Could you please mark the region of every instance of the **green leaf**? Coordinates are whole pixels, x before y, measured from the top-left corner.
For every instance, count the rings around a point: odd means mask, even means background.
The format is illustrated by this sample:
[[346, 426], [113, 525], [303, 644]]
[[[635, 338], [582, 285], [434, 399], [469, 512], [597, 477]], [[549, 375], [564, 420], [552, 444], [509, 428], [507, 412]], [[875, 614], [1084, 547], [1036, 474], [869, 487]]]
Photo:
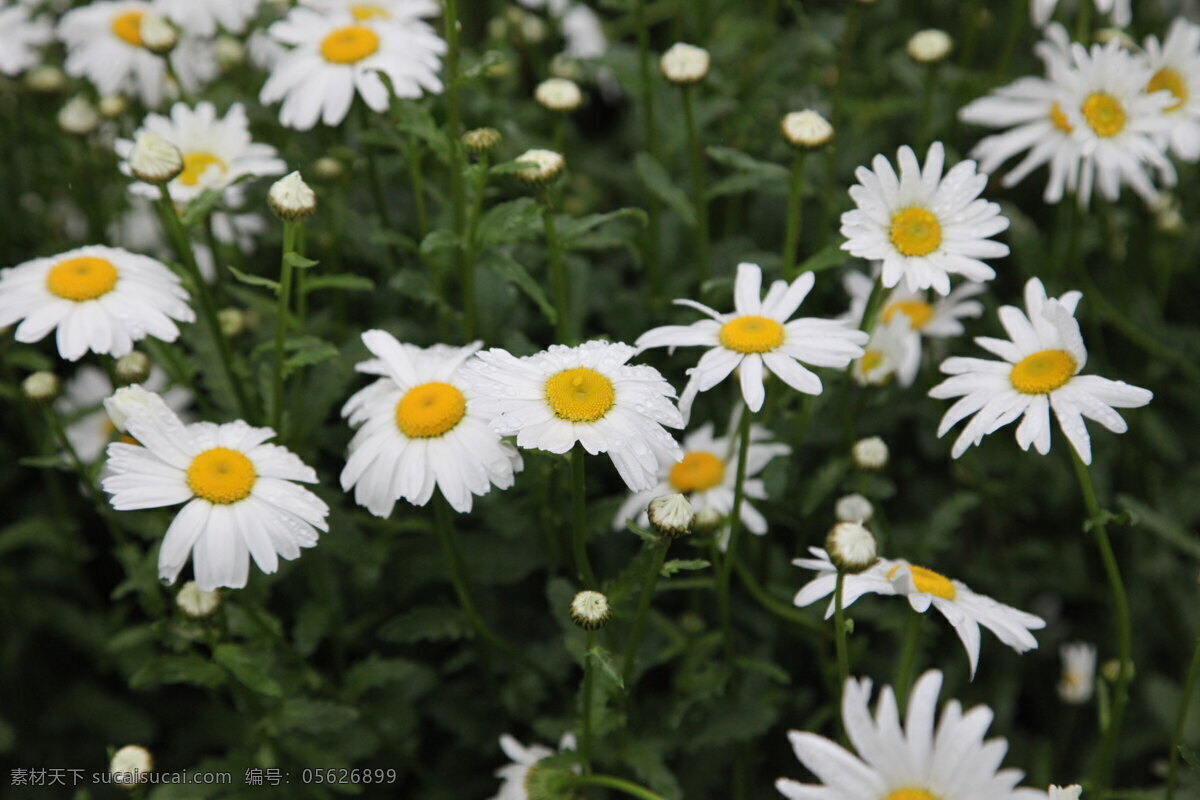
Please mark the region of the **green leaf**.
[[190, 229], [205, 219], [222, 197], [223, 190], [213, 189], [207, 189], [189, 203], [180, 219], [182, 226], [186, 229]]
[[297, 730], [312, 734], [320, 734], [332, 732], [342, 729], [359, 719], [359, 712], [355, 708], [328, 701], [302, 698], [295, 698], [284, 701], [278, 712], [277, 722], [281, 730]]
[[709, 561], [702, 559], [688, 559], [684, 560], [676, 559], [665, 562], [660, 571], [660, 576], [668, 578], [680, 571], [692, 571], [705, 569], [712, 565]]
[[1171, 517], [1158, 511], [1129, 495], [1122, 494], [1117, 497], [1118, 503], [1129, 512], [1137, 516], [1138, 524], [1175, 548], [1196, 558], [1200, 558], [1200, 537], [1186, 528]]
[[1106, 509], [1101, 509], [1096, 517], [1083, 521], [1082, 528], [1084, 532], [1089, 532], [1098, 525], [1105, 526], [1109, 524], [1127, 526], [1135, 525], [1137, 521], [1133, 514], [1128, 510], [1115, 513]]
[[697, 223], [695, 209], [687, 193], [673, 183], [669, 175], [660, 163], [647, 153], [639, 151], [635, 158], [635, 169], [640, 179], [651, 192], [676, 212], [687, 226], [694, 227]]
[[248, 274], [241, 271], [229, 264], [227, 268], [234, 276], [239, 281], [245, 284], [255, 286], [269, 288], [277, 296], [280, 290], [280, 285], [277, 281], [260, 276]]
[[393, 683], [405, 682], [415, 677], [422, 676], [429, 668], [416, 662], [400, 658], [386, 658], [373, 653], [370, 657], [353, 665], [346, 673], [344, 681], [344, 689], [350, 697], [357, 698], [366, 691]]
[[59, 455], [46, 455], [44, 456], [30, 456], [19, 458], [17, 462], [19, 466], [36, 469], [66, 469], [67, 465]]
[[805, 272], [817, 272], [841, 266], [850, 258], [850, 254], [841, 248], [840, 244], [833, 244], [824, 248], [808, 258], [797, 266], [793, 275], [785, 276], [790, 279]]
[[620, 670], [617, 666], [613, 655], [607, 650], [597, 645], [588, 650], [587, 657], [595, 663], [600, 669], [602, 674], [610, 680], [617, 687], [623, 689], [624, 685]]
[[645, 211], [639, 208], [628, 207], [616, 210], [611, 212], [587, 215], [583, 217], [569, 219], [560, 226], [560, 235], [564, 245], [568, 245], [573, 240], [598, 227], [613, 222], [624, 220], [630, 220], [642, 227], [648, 225], [648, 216]]
[[284, 360], [283, 373], [286, 378], [301, 368], [322, 362], [337, 357], [339, 353], [337, 347], [328, 342], [320, 341], [295, 350], [295, 352]]
[[761, 161], [746, 153], [734, 148], [718, 146], [711, 146], [706, 148], [707, 156], [717, 163], [739, 171], [756, 173], [768, 176], [772, 178], [786, 181], [790, 174], [788, 168], [773, 162]]
[[448, 607], [426, 607], [411, 611], [390, 620], [379, 629], [378, 636], [386, 641], [398, 643], [411, 643], [423, 641], [461, 640], [473, 636], [473, 630], [465, 615], [458, 608]]
[[[448, 160], [451, 145], [449, 137], [443, 133], [428, 110], [423, 105], [409, 101], [400, 101], [393, 105], [392, 118], [397, 130], [415, 137], [426, 145], [442, 161]], [[386, 75], [377, 72], [386, 81]]]
[[636, 525], [632, 518], [626, 522], [626, 529], [633, 533], [645, 541], [651, 544], [658, 544], [660, 536], [653, 531], [642, 528]]
[[226, 669], [241, 683], [252, 690], [271, 697], [283, 697], [283, 691], [279, 683], [264, 671], [261, 657], [252, 655], [240, 646], [226, 643], [217, 646], [213, 655], [215, 661]]
[[766, 660], [750, 658], [735, 658], [734, 664], [745, 671], [761, 674], [782, 685], [788, 685], [791, 681], [791, 675], [776, 663]]
[[461, 247], [462, 241], [457, 234], [449, 230], [440, 229], [431, 232], [422, 240], [419, 250], [421, 256], [427, 257], [441, 250], [457, 249]]
[[541, 286], [524, 267], [503, 251], [492, 250], [485, 254], [480, 260], [480, 264], [513, 284], [530, 298], [538, 307], [549, 322], [553, 324], [556, 319], [556, 311], [548, 300]]
[[376, 288], [374, 281], [364, 276], [342, 273], [344, 274], [324, 275], [306, 279], [303, 288], [304, 294], [329, 289], [347, 291], [372, 291]]
[[181, 656], [161, 656], [144, 663], [130, 678], [129, 684], [131, 689], [142, 689], [164, 684], [190, 684], [208, 687], [215, 687], [225, 682], [225, 672], [216, 664], [197, 655], [190, 654]]
[[294, 268], [303, 269], [308, 269], [320, 263], [314, 260], [308, 259], [293, 251], [285, 254], [283, 258], [284, 263]]
[[536, 237], [542, 229], [541, 207], [533, 198], [524, 197], [496, 205], [480, 216], [476, 232], [476, 244], [481, 249], [494, 245], [525, 240]]
[[1200, 754], [1184, 743], [1180, 743], [1179, 748], [1179, 752], [1183, 759], [1193, 771], [1200, 773]]

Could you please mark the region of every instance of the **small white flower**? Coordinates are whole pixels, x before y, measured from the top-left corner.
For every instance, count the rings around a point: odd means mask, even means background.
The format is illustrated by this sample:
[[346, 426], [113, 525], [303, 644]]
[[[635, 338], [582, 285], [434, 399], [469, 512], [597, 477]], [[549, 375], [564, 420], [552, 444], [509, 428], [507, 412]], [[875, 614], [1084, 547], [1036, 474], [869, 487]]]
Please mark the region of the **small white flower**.
[[410, 22], [441, 15], [441, 5], [435, 0], [300, 0], [301, 5], [308, 6], [328, 15], [349, 14], [354, 20], [386, 20], [396, 22]]
[[41, 64], [28, 71], [25, 77], [25, 83], [28, 88], [37, 93], [50, 94], [60, 92], [66, 86], [66, 77], [58, 67], [51, 64]]
[[221, 598], [219, 591], [207, 591], [201, 590], [195, 581], [187, 581], [180, 589], [176, 596], [176, 604], [185, 615], [197, 619], [210, 616], [216, 611], [220, 604]]
[[860, 573], [872, 566], [877, 560], [876, 540], [869, 530], [859, 521], [844, 521], [836, 524], [828, 533], [825, 542], [825, 549], [834, 566], [850, 574]]
[[115, 752], [110, 760], [109, 771], [112, 775], [114, 784], [129, 786], [148, 781], [148, 775], [153, 769], [153, 759], [149, 751], [143, 747], [136, 745], [126, 745]]
[[787, 113], [781, 123], [781, 132], [790, 145], [797, 148], [812, 149], [821, 147], [829, 142], [833, 138], [834, 130], [831, 124], [820, 114], [813, 110], [806, 109], [802, 111]]
[[316, 211], [317, 202], [315, 193], [303, 179], [299, 171], [293, 171], [273, 184], [268, 193], [268, 203], [274, 213], [282, 219], [290, 221], [302, 220], [312, 215]]
[[545, 149], [530, 149], [513, 160], [517, 163], [528, 163], [534, 165], [522, 168], [514, 173], [515, 177], [525, 183], [533, 185], [541, 185], [547, 183], [557, 177], [565, 168], [565, 158], [557, 152]]
[[571, 620], [578, 626], [587, 630], [595, 630], [605, 626], [613, 614], [607, 597], [602, 592], [587, 590], [577, 593], [573, 598], [570, 604], [569, 612]]
[[915, 34], [907, 41], [906, 50], [911, 59], [920, 63], [935, 63], [941, 61], [947, 57], [951, 51], [953, 44], [953, 40], [945, 31], [937, 29], [926, 29]]
[[1156, 37], [1150, 36], [1145, 41], [1145, 59], [1153, 73], [1145, 88], [1148, 93], [1168, 92], [1172, 100], [1163, 110], [1168, 128], [1158, 136], [1161, 143], [1181, 160], [1192, 162], [1200, 160], [1200, 26], [1180, 16], [1173, 21], [1164, 40], [1160, 43]]
[[174, 49], [178, 41], [178, 33], [176, 29], [166, 18], [155, 12], [151, 12], [144, 15], [140, 22], [140, 34], [143, 46], [149, 51], [158, 55], [164, 55]]
[[864, 523], [868, 522], [872, 519], [874, 512], [871, 502], [861, 494], [853, 493], [839, 498], [835, 504], [835, 515], [840, 521]]
[[183, 172], [184, 166], [183, 156], [179, 149], [154, 131], [144, 130], [139, 132], [127, 156], [128, 171], [136, 178], [148, 184], [159, 185], [167, 183]]
[[46, 403], [58, 397], [62, 385], [54, 373], [47, 371], [38, 371], [26, 377], [22, 382], [22, 394], [33, 403]]
[[61, 129], [67, 133], [81, 136], [92, 132], [99, 125], [100, 117], [95, 106], [85, 97], [81, 95], [76, 95], [67, 102], [60, 110], [57, 115], [57, 121]]
[[[1094, 0], [1095, 8], [1101, 13], [1111, 13], [1114, 24], [1123, 27], [1128, 26], [1132, 20], [1132, 0]], [[1053, 15], [1060, 0], [1032, 0], [1030, 11], [1032, 21], [1039, 27], [1045, 26]]]
[[711, 58], [708, 51], [703, 48], [684, 43], [676, 43], [663, 54], [660, 61], [660, 66], [663, 74], [667, 80], [673, 83], [683, 85], [696, 83], [703, 79], [709, 71]]
[[5, 32], [0, 40], [0, 74], [14, 77], [39, 63], [41, 59], [40, 48], [50, 42], [53, 37], [52, 27], [49, 22], [36, 15], [25, 5], [19, 3], [6, 7], [0, 8], [0, 31]]
[[551, 78], [538, 84], [535, 90], [535, 99], [540, 105], [549, 110], [559, 112], [570, 112], [575, 110], [581, 105], [583, 98], [580, 88], [574, 81], [563, 78]]
[[1051, 785], [1048, 790], [1048, 800], [1080, 800], [1082, 793], [1082, 786], [1077, 784], [1073, 784], [1065, 787], [1061, 787], [1056, 785]]
[[1077, 705], [1087, 703], [1093, 695], [1095, 682], [1097, 654], [1096, 648], [1088, 642], [1066, 643], [1060, 647], [1060, 657], [1062, 661], [1062, 672], [1057, 687], [1059, 697], [1066, 703]]
[[889, 450], [885, 442], [880, 437], [876, 436], [862, 439], [856, 442], [851, 448], [851, 457], [857, 467], [864, 470], [876, 470], [881, 469], [887, 465], [889, 456]]
[[647, 505], [647, 515], [650, 525], [659, 533], [672, 538], [685, 535], [692, 531], [696, 515], [691, 505], [683, 494], [677, 493], [655, 497]]
[[[528, 773], [540, 760], [553, 756], [557, 753], [547, 746], [536, 744], [525, 746], [509, 734], [505, 734], [500, 737], [500, 747], [511, 762], [497, 770], [495, 774], [503, 781], [499, 791], [489, 800], [529, 800], [526, 784]], [[568, 732], [561, 737], [558, 752], [577, 749], [574, 735]]]
[[256, 16], [261, 0], [155, 0], [156, 7], [181, 29], [191, 34], [204, 37], [213, 37], [219, 28], [231, 33], [242, 33], [252, 19]]
[[127, 109], [129, 104], [127, 99], [120, 95], [113, 94], [101, 97], [98, 102], [98, 109], [104, 118], [113, 119], [119, 117], [124, 114]]
[[851, 372], [853, 378], [860, 385], [884, 385], [899, 371], [914, 362], [913, 351], [919, 340], [914, 341], [911, 322], [905, 313], [896, 313], [890, 320], [877, 323], [865, 348], [863, 356], [852, 363]]

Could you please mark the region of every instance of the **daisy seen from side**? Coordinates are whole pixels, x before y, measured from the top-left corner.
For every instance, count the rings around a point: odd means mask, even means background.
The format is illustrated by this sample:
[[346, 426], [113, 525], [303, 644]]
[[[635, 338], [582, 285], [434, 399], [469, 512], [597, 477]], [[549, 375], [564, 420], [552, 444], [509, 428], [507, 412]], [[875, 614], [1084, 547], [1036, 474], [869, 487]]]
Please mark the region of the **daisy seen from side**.
[[1162, 109], [1167, 124], [1166, 131], [1159, 135], [1166, 147], [1179, 159], [1190, 162], [1200, 160], [1200, 26], [1180, 16], [1173, 21], [1165, 37], [1161, 42], [1154, 36], [1147, 37], [1144, 44], [1144, 58], [1153, 72], [1145, 90], [1151, 93], [1164, 91], [1170, 93], [1170, 103]]
[[500, 737], [500, 747], [511, 763], [499, 768], [494, 774], [502, 780], [500, 790], [489, 800], [529, 800], [527, 780], [530, 771], [541, 760], [569, 750], [575, 750], [577, 745], [575, 735], [567, 731], [560, 740], [557, 752], [550, 747], [536, 743], [526, 746], [509, 734], [505, 734]]

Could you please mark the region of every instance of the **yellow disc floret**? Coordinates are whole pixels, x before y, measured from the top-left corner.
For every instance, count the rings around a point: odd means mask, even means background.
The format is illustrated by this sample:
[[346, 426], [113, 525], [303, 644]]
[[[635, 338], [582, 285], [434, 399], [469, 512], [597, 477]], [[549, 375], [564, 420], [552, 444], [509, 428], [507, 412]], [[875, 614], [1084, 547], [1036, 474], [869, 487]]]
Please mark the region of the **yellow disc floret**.
[[371, 28], [360, 25], [352, 25], [336, 29], [326, 36], [321, 45], [321, 53], [327, 62], [338, 64], [352, 64], [360, 61], [375, 53], [379, 46], [379, 35]]
[[111, 29], [116, 36], [128, 44], [138, 47], [144, 46], [141, 34], [141, 22], [145, 12], [138, 10], [131, 10], [118, 15], [111, 21]]
[[880, 350], [867, 349], [859, 360], [860, 369], [862, 374], [866, 374], [881, 366], [884, 360], [884, 355]]
[[83, 256], [62, 261], [49, 270], [46, 277], [46, 287], [50, 292], [59, 297], [77, 302], [81, 302], [95, 299], [106, 294], [114, 289], [118, 280], [119, 274], [115, 266], [107, 259], [89, 256]]
[[890, 228], [890, 238], [894, 246], [905, 256], [925, 256], [937, 250], [942, 242], [942, 229], [937, 217], [927, 209], [915, 206], [903, 209], [893, 216]]
[[[953, 582], [943, 575], [927, 568], [909, 564], [910, 573], [915, 587], [918, 592], [929, 594], [949, 600], [954, 600], [957, 593]], [[891, 568], [888, 573], [888, 579], [893, 579], [901, 567], [898, 565]], [[924, 797], [924, 795], [914, 795], [913, 798]], [[901, 798], [906, 797], [899, 794]]]
[[1088, 124], [1098, 136], [1106, 138], [1115, 136], [1125, 129], [1126, 121], [1126, 113], [1120, 102], [1112, 95], [1102, 92], [1098, 92], [1089, 95], [1083, 103], [1081, 110]]
[[605, 416], [615, 403], [615, 391], [611, 380], [597, 371], [584, 367], [579, 367], [561, 371], [550, 377], [545, 384], [546, 400], [557, 417], [575, 423], [588, 423], [597, 421]]
[[1074, 129], [1057, 101], [1052, 104], [1049, 115], [1052, 122], [1056, 128], [1065, 133], [1071, 133]]
[[1077, 364], [1073, 357], [1065, 351], [1056, 349], [1040, 351], [1024, 358], [1013, 367], [1010, 373], [1010, 382], [1014, 389], [1024, 394], [1046, 394], [1054, 391], [1066, 384], [1076, 374]]
[[186, 473], [187, 483], [196, 496], [215, 504], [230, 504], [238, 502], [249, 496], [256, 482], [257, 474], [250, 459], [240, 451], [223, 447], [215, 447], [201, 453], [194, 458]]
[[673, 489], [681, 493], [687, 493], [705, 491], [721, 484], [725, 474], [725, 464], [719, 457], [709, 452], [696, 451], [686, 453], [681, 461], [672, 466], [668, 480]]
[[378, 5], [370, 3], [355, 3], [350, 6], [351, 14], [355, 20], [362, 21], [376, 19], [386, 19], [391, 17], [386, 9]]
[[914, 787], [907, 787], [893, 791], [880, 800], [939, 800], [941, 799], [927, 790]]
[[881, 314], [882, 320], [886, 323], [890, 323], [895, 314], [902, 313], [909, 319], [911, 329], [918, 330], [924, 327], [930, 321], [935, 311], [931, 304], [917, 300], [897, 300], [885, 306]]
[[1188, 87], [1180, 74], [1171, 68], [1165, 67], [1156, 72], [1148, 83], [1146, 88], [1147, 94], [1165, 90], [1170, 92], [1176, 99], [1174, 103], [1164, 108], [1165, 112], [1173, 112], [1183, 107], [1189, 98]]
[[744, 315], [731, 320], [723, 325], [719, 333], [720, 344], [727, 349], [742, 353], [763, 353], [773, 351], [784, 343], [785, 333], [783, 325], [774, 319], [757, 315]]
[[456, 386], [442, 382], [428, 382], [414, 387], [407, 391], [396, 405], [395, 413], [397, 427], [408, 438], [432, 438], [441, 436], [453, 429], [465, 417], [466, 403], [464, 395]]
[[207, 170], [214, 165], [223, 173], [228, 170], [225, 162], [211, 152], [201, 151], [194, 151], [183, 155], [184, 168], [178, 177], [179, 181], [188, 186], [196, 186]]

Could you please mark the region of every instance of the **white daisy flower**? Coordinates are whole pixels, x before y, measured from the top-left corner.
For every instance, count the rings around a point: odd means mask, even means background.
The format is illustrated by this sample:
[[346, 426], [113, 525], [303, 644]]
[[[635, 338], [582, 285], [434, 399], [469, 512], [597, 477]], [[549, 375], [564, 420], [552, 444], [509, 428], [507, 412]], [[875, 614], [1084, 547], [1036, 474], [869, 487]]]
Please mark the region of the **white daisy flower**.
[[[1132, 22], [1132, 0], [1093, 0], [1098, 13], [1111, 14], [1113, 23], [1120, 27], [1127, 27]], [[1044, 26], [1050, 21], [1060, 0], [1032, 0], [1030, 8], [1031, 20], [1039, 27]]]
[[261, 0], [154, 0], [156, 10], [164, 15], [185, 32], [202, 37], [214, 37], [219, 27], [230, 33], [240, 34], [245, 30], [248, 24], [257, 14]]
[[196, 584], [203, 590], [245, 587], [251, 557], [265, 574], [275, 573], [279, 557], [297, 559], [300, 549], [316, 545], [320, 531], [327, 531], [328, 506], [315, 495], [293, 482], [317, 483], [316, 473], [286, 448], [264, 442], [276, 435], [270, 428], [255, 428], [240, 420], [220, 425], [204, 422], [184, 425], [159, 397], [134, 386], [121, 390], [105, 404], [122, 403], [121, 392], [141, 394], [132, 411], [121, 422], [138, 444], [112, 443], [107, 448], [109, 474], [101, 483], [116, 510], [146, 509], [185, 504], [171, 523], [162, 542], [158, 561], [159, 579], [173, 584], [191, 554]]
[[739, 263], [734, 290], [735, 312], [724, 315], [696, 301], [681, 299], [674, 302], [697, 309], [712, 318], [686, 326], [672, 325], [653, 329], [641, 335], [635, 343], [639, 350], [655, 347], [702, 346], [710, 348], [688, 372], [690, 379], [680, 399], [680, 408], [687, 416], [697, 393], [712, 389], [738, 368], [742, 394], [750, 411], [759, 412], [765, 399], [764, 366], [797, 391], [817, 395], [823, 390], [820, 378], [803, 364], [824, 367], [843, 368], [860, 355], [869, 335], [851, 328], [845, 321], [810, 318], [790, 319], [814, 286], [814, 274], [806, 273], [789, 284], [781, 279], [773, 282], [765, 297], [761, 295], [762, 271], [756, 264]]
[[904, 279], [911, 291], [932, 288], [943, 296], [950, 292], [949, 274], [956, 273], [975, 281], [987, 281], [995, 276], [994, 270], [979, 259], [1005, 257], [1010, 248], [989, 238], [1007, 229], [1010, 221], [1000, 213], [999, 205], [978, 198], [987, 184], [987, 176], [976, 172], [976, 162], [967, 159], [959, 163], [943, 176], [944, 146], [938, 141], [930, 147], [923, 170], [912, 149], [906, 145], [898, 150], [899, 178], [884, 155], [875, 156], [870, 170], [862, 166], [855, 170], [859, 183], [848, 190], [858, 208], [841, 215], [841, 234], [848, 239], [841, 247], [859, 258], [882, 262], [882, 284], [889, 289]]
[[1065, 787], [1054, 785], [1049, 786], [1048, 793], [1048, 800], [1080, 800], [1082, 793], [1082, 786], [1078, 784], [1073, 784]]
[[679, 461], [683, 451], [664, 427], [681, 428], [684, 420], [672, 402], [675, 392], [654, 367], [626, 363], [637, 351], [623, 343], [592, 341], [576, 347], [554, 345], [536, 355], [518, 358], [498, 347], [483, 351], [462, 370], [482, 415], [491, 419], [491, 428], [501, 435], [515, 435], [517, 446], [563, 454], [579, 442], [589, 454], [607, 453], [627, 486], [637, 492], [654, 486], [664, 465]]
[[912, 325], [907, 314], [900, 312], [892, 315], [891, 319], [876, 324], [865, 347], [863, 356], [852, 362], [851, 375], [857, 384], [879, 386], [887, 383], [903, 368], [912, 369], [911, 365], [916, 360], [919, 364], [919, 355], [914, 359], [913, 353], [915, 349]]
[[169, 343], [180, 335], [176, 322], [193, 322], [195, 317], [179, 278], [158, 260], [119, 249], [95, 245], [72, 250], [52, 257], [35, 259], [0, 272], [0, 328], [21, 321], [14, 334], [17, 342], [36, 343], [57, 328], [57, 347], [62, 358], [75, 362], [88, 350], [118, 358], [131, 351], [134, 343], [149, 335]]
[[567, 58], [584, 60], [601, 58], [608, 51], [608, 41], [600, 17], [585, 2], [568, 2], [568, 0], [516, 0], [520, 5], [534, 10], [544, 10], [551, 16], [558, 19], [565, 46], [563, 53]]
[[1173, 21], [1164, 40], [1160, 43], [1156, 37], [1148, 37], [1145, 41], [1145, 58], [1153, 73], [1145, 89], [1150, 93], [1165, 91], [1170, 93], [1172, 100], [1163, 110], [1169, 128], [1162, 136], [1164, 145], [1181, 160], [1192, 162], [1200, 160], [1200, 26], [1180, 16]]
[[402, 498], [417, 506], [426, 505], [436, 487], [457, 512], [470, 512], [474, 495], [488, 494], [493, 485], [503, 490], [511, 487], [523, 461], [517, 451], [490, 429], [487, 419], [480, 415], [471, 390], [459, 369], [481, 346], [478, 341], [462, 348], [440, 345], [425, 349], [401, 343], [385, 331], [373, 330], [363, 333], [362, 341], [376, 358], [357, 364], [358, 371], [383, 377], [351, 396], [341, 411], [358, 430], [349, 446], [350, 454], [340, 477], [343, 490], [355, 489], [355, 501], [379, 517], [389, 517], [396, 500]]
[[[663, 466], [658, 475], [658, 483], [648, 490], [631, 494], [619, 508], [613, 520], [612, 530], [621, 530], [629, 519], [636, 519], [643, 528], [648, 525], [647, 505], [656, 497], [677, 493], [685, 496], [697, 513], [710, 508], [723, 517], [729, 516], [733, 507], [738, 457], [737, 436], [713, 437], [713, 424], [707, 423], [683, 438], [683, 458], [679, 462]], [[773, 458], [790, 455], [791, 449], [788, 445], [772, 442], [772, 433], [762, 426], [752, 425], [746, 464], [746, 477], [740, 515], [743, 526], [758, 536], [767, 532], [766, 518], [748, 501], [767, 499], [764, 482], [756, 477]]]
[[845, 733], [855, 753], [820, 735], [792, 730], [788, 736], [798, 759], [821, 783], [805, 784], [786, 778], [776, 780], [777, 791], [792, 800], [1018, 800], [1047, 800], [1046, 791], [1016, 786], [1025, 775], [1019, 769], [998, 769], [1008, 746], [1004, 738], [983, 739], [994, 716], [990, 708], [980, 705], [964, 712], [956, 700], [947, 701], [935, 726], [937, 701], [944, 678], [940, 670], [928, 670], [914, 683], [907, 705], [903, 728], [892, 687], [886, 685], [880, 693], [873, 719], [868, 708], [872, 687], [870, 679], [846, 679], [842, 699], [842, 716]]
[[[77, 369], [71, 378], [64, 383], [62, 396], [55, 402], [55, 410], [66, 420], [65, 433], [68, 440], [82, 461], [90, 464], [102, 456], [107, 445], [115, 438], [118, 431], [101, 403], [115, 390], [104, 371], [92, 365], [84, 365]], [[161, 368], [154, 365], [143, 385], [148, 391], [159, 393], [169, 408], [178, 414], [191, 405], [193, 397], [190, 391], [182, 387], [167, 388], [170, 380]]]
[[1023, 416], [1015, 437], [1025, 451], [1032, 445], [1043, 455], [1050, 451], [1051, 429], [1049, 413], [1052, 408], [1064, 433], [1084, 464], [1091, 464], [1091, 444], [1083, 418], [1092, 419], [1117, 434], [1127, 431], [1127, 423], [1112, 409], [1144, 407], [1154, 396], [1149, 390], [1097, 376], [1079, 374], [1086, 364], [1087, 354], [1074, 313], [1082, 295], [1072, 290], [1059, 298], [1047, 298], [1042, 282], [1034, 277], [1025, 285], [1025, 312], [1009, 305], [999, 308], [999, 318], [1011, 340], [977, 337], [975, 342], [1004, 361], [954, 357], [942, 362], [941, 371], [952, 376], [931, 390], [929, 396], [940, 399], [960, 398], [945, 414], [937, 431], [940, 438], [961, 420], [974, 415], [956, 441], [951, 454], [956, 459], [971, 445], [979, 445], [985, 436]]
[[[154, 10], [153, 4], [144, 0], [102, 0], [72, 10], [63, 15], [56, 28], [57, 35], [66, 44], [68, 52], [65, 67], [68, 74], [89, 79], [101, 95], [124, 94], [138, 96], [146, 106], [158, 107], [168, 85], [165, 59], [146, 50], [142, 40], [141, 26], [142, 18]], [[171, 64], [184, 89], [194, 92], [206, 81], [215, 76], [217, 68], [208, 43], [193, 37], [183, 37], [171, 54]]]
[[[930, 298], [927, 292], [910, 290], [905, 284], [898, 285], [886, 295], [880, 307], [878, 321], [886, 326], [900, 316], [906, 317], [908, 324], [907, 331], [902, 327], [897, 330], [906, 339], [902, 359], [895, 370], [901, 386], [910, 386], [914, 381], [920, 365], [923, 338], [948, 338], [962, 335], [965, 331], [961, 319], [980, 317], [983, 312], [983, 305], [973, 298], [985, 291], [983, 284], [968, 281], [961, 284], [944, 297]], [[843, 286], [850, 297], [850, 309], [843, 318], [856, 327], [860, 327], [875, 281], [863, 272], [851, 271], [843, 279]]]
[[8, 7], [0, 7], [0, 31], [4, 31], [0, 42], [0, 74], [14, 77], [42, 62], [40, 48], [52, 41], [53, 33], [50, 23], [39, 17], [35, 17], [29, 8], [19, 4]]
[[1093, 645], [1082, 642], [1066, 643], [1060, 647], [1060, 656], [1062, 663], [1062, 673], [1056, 689], [1063, 702], [1076, 705], [1087, 703], [1093, 695], [1095, 683], [1097, 652]]
[[[241, 205], [244, 195], [241, 185], [233, 185], [248, 176], [273, 176], [286, 172], [286, 166], [272, 146], [251, 141], [248, 121], [243, 105], [235, 102], [222, 118], [211, 103], [201, 102], [193, 109], [183, 103], [175, 103], [168, 116], [153, 113], [146, 117], [137, 133], [153, 132], [182, 152], [184, 170], [167, 185], [172, 199], [176, 204], [185, 205], [208, 190], [224, 190], [223, 203], [233, 206]], [[121, 159], [120, 169], [125, 175], [132, 175], [128, 161], [134, 149], [134, 141], [119, 138], [113, 147]], [[129, 191], [151, 199], [160, 197], [159, 187], [135, 181]]]
[[399, 22], [377, 17], [357, 19], [349, 13], [328, 15], [309, 7], [294, 7], [287, 16], [267, 29], [271, 37], [294, 48], [274, 65], [258, 99], [265, 105], [282, 100], [280, 119], [284, 126], [301, 130], [311, 129], [319, 119], [327, 126], [337, 126], [346, 116], [357, 92], [371, 109], [383, 113], [389, 106], [389, 92], [379, 73], [386, 74], [397, 97], [418, 98], [425, 92], [440, 93], [443, 87], [438, 75], [446, 45], [430, 26], [421, 22]]
[[408, 22], [441, 15], [441, 5], [435, 0], [300, 0], [300, 5], [311, 7], [327, 15], [348, 14], [354, 19], [359, 21], [379, 19]]
[[[556, 755], [556, 751], [544, 745], [536, 744], [525, 746], [509, 734], [505, 734], [500, 737], [500, 747], [512, 763], [499, 768], [495, 773], [503, 782], [498, 792], [489, 800], [529, 800], [526, 780], [529, 772], [540, 760]], [[576, 749], [576, 740], [573, 734], [568, 732], [564, 734], [559, 743], [558, 752]]]
[[[987, 596], [975, 593], [962, 582], [903, 560], [882, 559], [862, 573], [845, 576], [843, 587], [843, 607], [847, 607], [864, 594], [904, 596], [915, 611], [923, 614], [933, 605], [955, 629], [967, 653], [972, 679], [976, 670], [980, 648], [980, 625], [990, 630], [1004, 643], [1020, 654], [1039, 646], [1030, 631], [1045, 628], [1045, 622], [1041, 618], [1000, 603]], [[812, 559], [793, 559], [793, 565], [815, 570], [820, 574], [799, 590], [794, 599], [795, 606], [804, 607], [835, 592], [837, 569], [823, 548], [809, 547]], [[826, 613], [827, 619], [835, 612], [832, 598]]]

